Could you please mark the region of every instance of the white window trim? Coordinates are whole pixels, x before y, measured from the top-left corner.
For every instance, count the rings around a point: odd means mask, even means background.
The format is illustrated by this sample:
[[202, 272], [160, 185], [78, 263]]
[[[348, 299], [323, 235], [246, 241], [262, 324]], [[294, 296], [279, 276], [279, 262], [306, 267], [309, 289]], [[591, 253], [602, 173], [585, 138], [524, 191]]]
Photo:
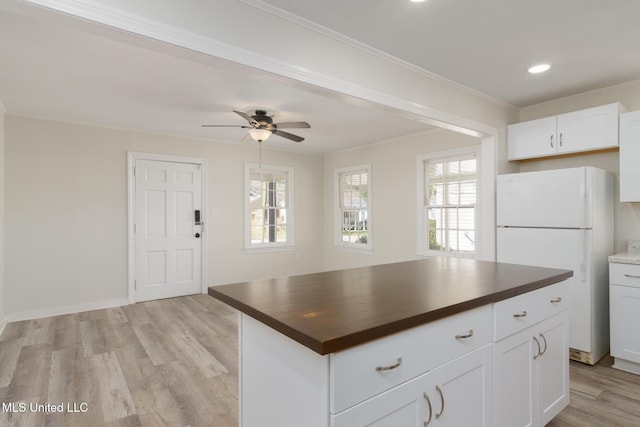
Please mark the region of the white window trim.
[[[481, 153], [482, 149], [481, 145], [435, 152], [417, 156], [417, 255], [430, 257], [433, 256], [456, 257], [477, 259], [481, 259], [482, 243], [483, 236], [481, 232], [482, 223], [481, 222], [485, 201], [483, 198], [484, 193], [483, 166]], [[424, 204], [425, 184], [424, 180], [425, 170], [425, 161], [432, 159], [439, 159], [451, 157], [465, 156], [466, 155], [475, 155], [477, 164], [476, 177], [476, 194], [475, 217], [475, 249], [474, 253], [464, 253], [436, 250], [429, 249], [425, 238], [425, 213]]]
[[[295, 248], [295, 241], [294, 178], [294, 168], [290, 167], [260, 164], [254, 163], [245, 163], [244, 184], [244, 189], [243, 193], [244, 201], [244, 247], [245, 253], [260, 253], [269, 252], [290, 251]], [[261, 243], [257, 244], [251, 242], [251, 208], [248, 195], [250, 190], [250, 172], [253, 168], [270, 171], [285, 172], [287, 175], [287, 238], [286, 242]]]
[[[373, 224], [372, 217], [372, 176], [371, 172], [372, 168], [370, 163], [335, 169], [334, 174], [334, 244], [336, 248], [344, 251], [371, 254], [373, 249], [372, 228]], [[359, 171], [366, 170], [367, 174], [368, 197], [367, 202], [367, 244], [357, 243], [351, 243], [343, 242], [341, 233], [342, 221], [340, 206], [340, 175], [344, 173]]]

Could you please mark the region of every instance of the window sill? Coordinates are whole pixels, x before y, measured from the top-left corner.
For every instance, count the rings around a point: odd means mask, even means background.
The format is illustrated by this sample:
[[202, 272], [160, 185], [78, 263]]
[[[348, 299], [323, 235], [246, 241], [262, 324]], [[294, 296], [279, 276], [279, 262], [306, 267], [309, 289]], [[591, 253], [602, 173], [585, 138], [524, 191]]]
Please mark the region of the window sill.
[[371, 247], [357, 247], [338, 244], [335, 244], [334, 247], [338, 250], [346, 252], [358, 253], [363, 254], [372, 254], [373, 251]]
[[437, 251], [433, 250], [431, 251], [426, 251], [417, 253], [417, 256], [428, 258], [435, 257], [450, 257], [459, 258], [472, 259], [476, 259], [477, 254], [473, 253], [465, 253], [463, 254], [455, 252], [443, 251]]
[[274, 246], [252, 247], [245, 247], [244, 250], [245, 254], [273, 253], [274, 252], [287, 252], [294, 251], [297, 247], [294, 245], [283, 245], [279, 246]]

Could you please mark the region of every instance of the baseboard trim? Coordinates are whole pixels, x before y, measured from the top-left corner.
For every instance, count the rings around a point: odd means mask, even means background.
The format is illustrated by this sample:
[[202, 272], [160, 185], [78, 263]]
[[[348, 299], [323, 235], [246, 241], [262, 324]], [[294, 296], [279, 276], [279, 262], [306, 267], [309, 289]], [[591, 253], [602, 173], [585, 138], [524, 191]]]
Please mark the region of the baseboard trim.
[[95, 310], [109, 308], [124, 306], [129, 304], [128, 298], [121, 298], [118, 299], [64, 306], [35, 310], [6, 314], [2, 329], [7, 323], [11, 322], [36, 319], [46, 317], [70, 314]]

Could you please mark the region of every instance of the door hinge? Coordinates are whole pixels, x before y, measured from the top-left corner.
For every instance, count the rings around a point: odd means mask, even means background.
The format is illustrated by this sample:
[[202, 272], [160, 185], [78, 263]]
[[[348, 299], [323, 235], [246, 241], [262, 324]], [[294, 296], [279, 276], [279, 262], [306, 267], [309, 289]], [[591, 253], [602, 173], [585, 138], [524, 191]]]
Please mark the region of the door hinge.
[[135, 234], [137, 233], [137, 229], [136, 224], [133, 224], [133, 233]]
[[137, 280], [134, 280], [134, 290], [137, 290]]

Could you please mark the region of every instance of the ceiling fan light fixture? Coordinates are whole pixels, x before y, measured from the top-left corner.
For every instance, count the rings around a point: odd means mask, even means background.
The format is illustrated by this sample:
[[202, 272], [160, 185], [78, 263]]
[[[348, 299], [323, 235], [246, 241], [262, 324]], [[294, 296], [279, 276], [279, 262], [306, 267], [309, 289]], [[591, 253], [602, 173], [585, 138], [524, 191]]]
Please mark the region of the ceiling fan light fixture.
[[267, 140], [271, 135], [271, 131], [264, 129], [252, 129], [248, 131], [253, 140], [260, 142]]

